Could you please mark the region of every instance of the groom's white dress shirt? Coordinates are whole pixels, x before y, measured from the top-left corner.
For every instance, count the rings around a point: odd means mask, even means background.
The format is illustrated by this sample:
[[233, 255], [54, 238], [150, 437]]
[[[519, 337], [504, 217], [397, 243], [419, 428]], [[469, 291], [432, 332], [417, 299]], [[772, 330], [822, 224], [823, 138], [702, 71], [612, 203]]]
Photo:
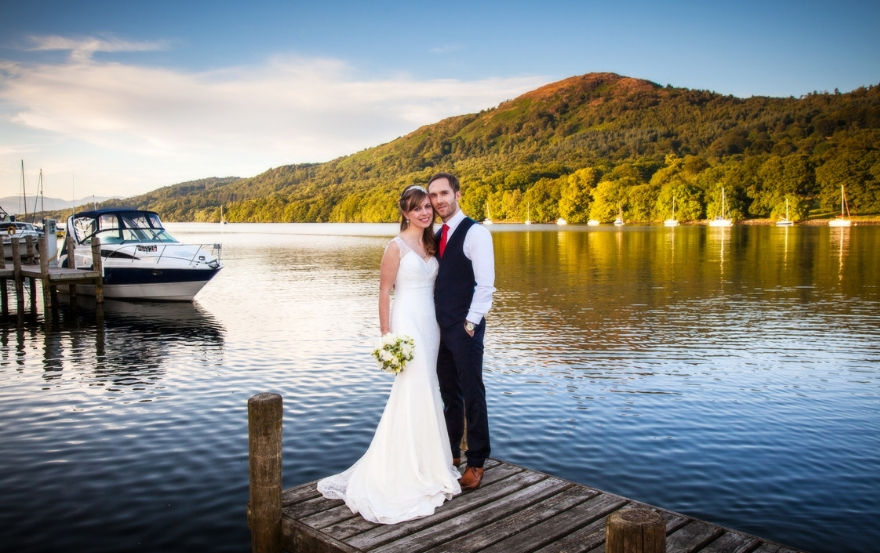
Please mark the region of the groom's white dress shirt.
[[[495, 290], [494, 283], [494, 254], [491, 233], [479, 223], [470, 227], [464, 239], [463, 248], [463, 253], [472, 263], [476, 284], [474, 294], [466, 319], [475, 324], [479, 324], [490, 309], [492, 304], [492, 296]], [[456, 229], [466, 216], [460, 208], [453, 217], [445, 223], [449, 228], [447, 232], [447, 242], [450, 240]]]

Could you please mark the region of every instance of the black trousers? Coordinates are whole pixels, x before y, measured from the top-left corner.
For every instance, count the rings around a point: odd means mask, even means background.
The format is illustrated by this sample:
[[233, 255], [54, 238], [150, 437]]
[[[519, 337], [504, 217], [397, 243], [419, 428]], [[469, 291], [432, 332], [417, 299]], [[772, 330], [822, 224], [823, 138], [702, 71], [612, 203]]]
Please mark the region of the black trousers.
[[444, 413], [453, 457], [461, 457], [460, 444], [464, 429], [465, 416], [467, 420], [467, 458], [468, 466], [482, 468], [485, 461], [490, 456], [490, 442], [485, 388], [482, 377], [482, 370], [486, 322], [484, 318], [476, 329], [473, 337], [469, 336], [464, 328], [464, 322], [447, 329], [441, 329], [441, 338], [438, 356], [437, 369], [441, 395], [444, 405]]

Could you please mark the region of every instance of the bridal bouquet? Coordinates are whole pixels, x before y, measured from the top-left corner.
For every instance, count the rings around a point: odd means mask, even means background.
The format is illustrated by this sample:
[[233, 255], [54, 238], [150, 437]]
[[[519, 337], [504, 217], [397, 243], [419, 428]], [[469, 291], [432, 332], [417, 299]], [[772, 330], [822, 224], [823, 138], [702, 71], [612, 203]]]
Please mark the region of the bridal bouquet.
[[371, 354], [376, 360], [380, 369], [386, 372], [392, 373], [396, 375], [403, 371], [407, 363], [413, 359], [414, 349], [414, 341], [411, 337], [404, 335], [399, 336], [392, 333], [388, 333], [378, 340], [374, 349]]

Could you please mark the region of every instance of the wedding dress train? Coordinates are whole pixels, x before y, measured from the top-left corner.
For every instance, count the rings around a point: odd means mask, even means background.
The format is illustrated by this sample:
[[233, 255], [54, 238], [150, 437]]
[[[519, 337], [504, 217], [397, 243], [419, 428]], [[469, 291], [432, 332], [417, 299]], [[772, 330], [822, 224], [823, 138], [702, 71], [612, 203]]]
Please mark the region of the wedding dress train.
[[342, 499], [353, 513], [359, 513], [368, 521], [390, 524], [431, 515], [444, 501], [461, 492], [458, 482], [459, 474], [453, 465], [436, 372], [436, 362], [440, 339], [433, 301], [433, 289], [439, 266], [434, 256], [426, 261], [413, 251], [399, 237], [394, 239], [401, 252], [400, 265], [394, 287], [394, 300], [391, 317], [392, 333], [412, 336], [415, 344], [414, 358], [395, 379], [390, 395], [372, 441], [366, 453], [348, 470], [318, 481], [318, 490], [328, 499]]

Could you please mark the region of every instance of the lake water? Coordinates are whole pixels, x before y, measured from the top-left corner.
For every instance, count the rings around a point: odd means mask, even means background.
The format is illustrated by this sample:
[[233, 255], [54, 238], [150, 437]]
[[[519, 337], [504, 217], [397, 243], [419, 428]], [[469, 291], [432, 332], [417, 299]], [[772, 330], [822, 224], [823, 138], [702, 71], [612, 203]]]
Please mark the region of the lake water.
[[[880, 542], [880, 306], [880, 227], [603, 228], [493, 225], [498, 290], [487, 330], [485, 372], [494, 457], [815, 552], [870, 551]], [[0, 325], [0, 543], [4, 551], [244, 551], [250, 546], [244, 508], [247, 497], [247, 398], [268, 390], [284, 395], [284, 487], [291, 487], [345, 469], [366, 450], [392, 381], [373, 366], [368, 353], [378, 332], [376, 301], [378, 263], [395, 225], [171, 224], [168, 228], [184, 242], [223, 243], [224, 270], [189, 305], [106, 302], [104, 323], [96, 324], [89, 305], [73, 313], [65, 306], [48, 330], [42, 321]]]

